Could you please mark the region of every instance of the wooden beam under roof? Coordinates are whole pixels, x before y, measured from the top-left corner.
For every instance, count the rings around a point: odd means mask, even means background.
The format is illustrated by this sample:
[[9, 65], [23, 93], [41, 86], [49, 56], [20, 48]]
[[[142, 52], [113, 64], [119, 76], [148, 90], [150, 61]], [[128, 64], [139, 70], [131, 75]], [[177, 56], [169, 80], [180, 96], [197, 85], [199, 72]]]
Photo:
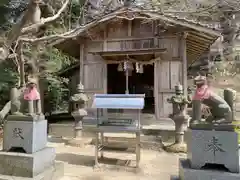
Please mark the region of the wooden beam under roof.
[[193, 47], [189, 47], [188, 46], [187, 51], [195, 52], [200, 54], [204, 51], [202, 50], [200, 50]]
[[200, 55], [200, 53], [192, 51], [187, 51], [188, 56], [189, 55], [193, 55], [198, 56]]
[[208, 48], [205, 47], [202, 47], [195, 44], [192, 44], [188, 43], [187, 46], [188, 47], [192, 49], [194, 49], [198, 51], [204, 51]]
[[206, 45], [199, 43], [198, 43], [194, 41], [190, 40], [192, 41], [187, 40], [186, 42], [188, 46], [189, 45], [191, 44], [199, 47], [204, 49], [208, 49], [209, 47], [209, 46], [205, 44]]
[[167, 49], [165, 48], [148, 48], [144, 49], [138, 49], [128, 50], [112, 51], [102, 51], [96, 52], [98, 51], [92, 52], [88, 52], [94, 54], [98, 54], [102, 56], [103, 57], [114, 56], [118, 56], [135, 55], [144, 55], [158, 53], [167, 53]]
[[190, 38], [185, 40], [190, 41], [198, 44], [205, 45], [206, 47], [207, 43], [206, 42], [200, 41], [195, 40], [197, 39]]
[[192, 31], [189, 33], [195, 36], [200, 36], [205, 38], [206, 39], [212, 41], [210, 40], [215, 39], [215, 37], [201, 33], [201, 32]]
[[205, 42], [207, 44], [213, 44], [211, 42], [214, 40], [209, 40], [204, 38], [204, 37], [193, 35], [190, 33], [189, 33], [187, 38], [188, 40], [192, 40], [192, 39], [196, 41], [198, 40], [199, 41]]

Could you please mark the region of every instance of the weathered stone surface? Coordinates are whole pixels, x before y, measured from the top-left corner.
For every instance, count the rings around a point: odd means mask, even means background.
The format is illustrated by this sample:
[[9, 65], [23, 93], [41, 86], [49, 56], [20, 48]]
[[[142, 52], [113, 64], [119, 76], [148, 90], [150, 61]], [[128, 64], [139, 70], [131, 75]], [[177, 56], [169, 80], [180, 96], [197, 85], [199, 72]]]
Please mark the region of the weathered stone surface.
[[38, 151], [46, 147], [47, 143], [47, 122], [46, 120], [32, 121], [21, 121], [15, 120], [17, 121], [6, 121], [4, 128], [3, 151], [9, 151], [12, 147], [16, 147], [23, 148], [26, 152], [27, 153], [33, 153]]
[[45, 116], [44, 115], [40, 115], [32, 114], [34, 115], [29, 116], [31, 115], [10, 115], [7, 117], [7, 121], [36, 121], [45, 120]]
[[216, 124], [208, 123], [202, 122], [204, 123], [192, 124], [190, 125], [190, 129], [195, 130], [208, 130], [223, 131], [235, 131], [236, 128], [240, 128], [240, 125], [238, 124]]
[[190, 165], [189, 160], [186, 160], [180, 159], [179, 166], [179, 174], [180, 180], [239, 180], [240, 178], [240, 174], [238, 173], [234, 173], [219, 171], [201, 169], [194, 169], [190, 168]]
[[212, 164], [220, 164], [224, 165], [229, 171], [235, 173], [239, 173], [239, 155], [238, 138], [238, 134], [234, 132], [221, 131], [193, 130], [187, 130], [187, 156], [191, 163], [191, 168], [195, 169], [199, 169], [207, 163]]
[[32, 154], [19, 153], [11, 152], [0, 152], [0, 174], [3, 175], [16, 176], [23, 177], [27, 177], [31, 178], [43, 172], [44, 172], [45, 169], [49, 168], [54, 165], [56, 155], [55, 153], [55, 149], [53, 148], [48, 148], [48, 147]]
[[0, 180], [31, 180], [55, 180], [59, 179], [64, 176], [64, 163], [62, 162], [55, 162], [53, 166], [46, 168], [44, 172], [41, 173], [34, 177], [30, 178], [24, 177], [8, 176], [4, 175], [0, 175]]

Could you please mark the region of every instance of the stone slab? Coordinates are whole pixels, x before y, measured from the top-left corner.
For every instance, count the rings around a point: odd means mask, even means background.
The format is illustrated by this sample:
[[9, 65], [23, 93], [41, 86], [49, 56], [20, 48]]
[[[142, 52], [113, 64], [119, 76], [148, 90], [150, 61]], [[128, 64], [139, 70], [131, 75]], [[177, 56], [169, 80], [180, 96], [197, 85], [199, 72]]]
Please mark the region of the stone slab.
[[223, 131], [235, 131], [235, 129], [239, 129], [240, 127], [240, 125], [238, 124], [218, 124], [204, 123], [201, 123], [197, 124], [191, 124], [189, 128], [193, 130], [208, 130]]
[[19, 153], [13, 152], [0, 152], [0, 174], [3, 175], [8, 175], [24, 177], [29, 177], [31, 178], [43, 172], [46, 168], [50, 167], [54, 164], [56, 155], [55, 150], [56, 149], [48, 147], [32, 154]]
[[64, 163], [62, 162], [54, 162], [56, 163], [52, 166], [48, 168], [43, 172], [32, 178], [22, 177], [12, 176], [0, 175], [0, 180], [57, 180], [63, 177], [64, 175]]
[[12, 150], [10, 149], [14, 147], [22, 148], [24, 149], [26, 153], [33, 153], [38, 151], [46, 147], [47, 143], [47, 120], [42, 120], [38, 121], [6, 121], [4, 125], [3, 150], [6, 151]]
[[7, 121], [34, 121], [45, 120], [45, 116], [43, 114], [41, 115], [30, 115], [32, 116], [24, 115], [11, 115], [7, 116]]
[[233, 173], [213, 170], [197, 169], [191, 169], [190, 166], [189, 160], [180, 159], [179, 164], [179, 174], [180, 180], [239, 180], [240, 178], [240, 174], [238, 173]]
[[191, 163], [191, 168], [195, 169], [199, 169], [208, 163], [211, 164], [221, 164], [225, 166], [229, 171], [235, 173], [239, 173], [239, 151], [238, 138], [238, 134], [234, 132], [223, 131], [191, 130], [189, 129], [187, 132], [187, 156]]

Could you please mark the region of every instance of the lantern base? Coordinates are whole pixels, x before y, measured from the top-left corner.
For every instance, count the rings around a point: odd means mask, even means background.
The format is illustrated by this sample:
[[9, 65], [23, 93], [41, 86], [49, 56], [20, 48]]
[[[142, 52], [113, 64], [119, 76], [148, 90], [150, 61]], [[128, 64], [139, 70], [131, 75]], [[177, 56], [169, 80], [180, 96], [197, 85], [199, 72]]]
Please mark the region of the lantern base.
[[75, 147], [84, 147], [86, 145], [90, 144], [92, 140], [91, 139], [89, 140], [88, 138], [84, 138], [78, 137], [76, 138], [70, 139], [70, 140], [66, 142], [66, 146], [67, 145]]
[[184, 143], [175, 143], [165, 147], [164, 148], [167, 152], [178, 153], [186, 153], [187, 149], [187, 145], [183, 142]]

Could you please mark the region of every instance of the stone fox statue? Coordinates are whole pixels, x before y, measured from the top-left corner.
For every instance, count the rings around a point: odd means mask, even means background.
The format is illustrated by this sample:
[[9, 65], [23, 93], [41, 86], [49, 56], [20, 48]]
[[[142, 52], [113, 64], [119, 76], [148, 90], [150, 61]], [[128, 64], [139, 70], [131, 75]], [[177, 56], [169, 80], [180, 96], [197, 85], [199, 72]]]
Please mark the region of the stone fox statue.
[[231, 123], [232, 121], [232, 117], [231, 109], [227, 102], [222, 98], [211, 90], [209, 86], [207, 85], [205, 76], [197, 76], [194, 80], [194, 82], [197, 88], [195, 94], [193, 98], [195, 100], [201, 100], [201, 102], [210, 108], [210, 111], [212, 115], [207, 118], [206, 121], [210, 122], [214, 121], [218, 123]]

